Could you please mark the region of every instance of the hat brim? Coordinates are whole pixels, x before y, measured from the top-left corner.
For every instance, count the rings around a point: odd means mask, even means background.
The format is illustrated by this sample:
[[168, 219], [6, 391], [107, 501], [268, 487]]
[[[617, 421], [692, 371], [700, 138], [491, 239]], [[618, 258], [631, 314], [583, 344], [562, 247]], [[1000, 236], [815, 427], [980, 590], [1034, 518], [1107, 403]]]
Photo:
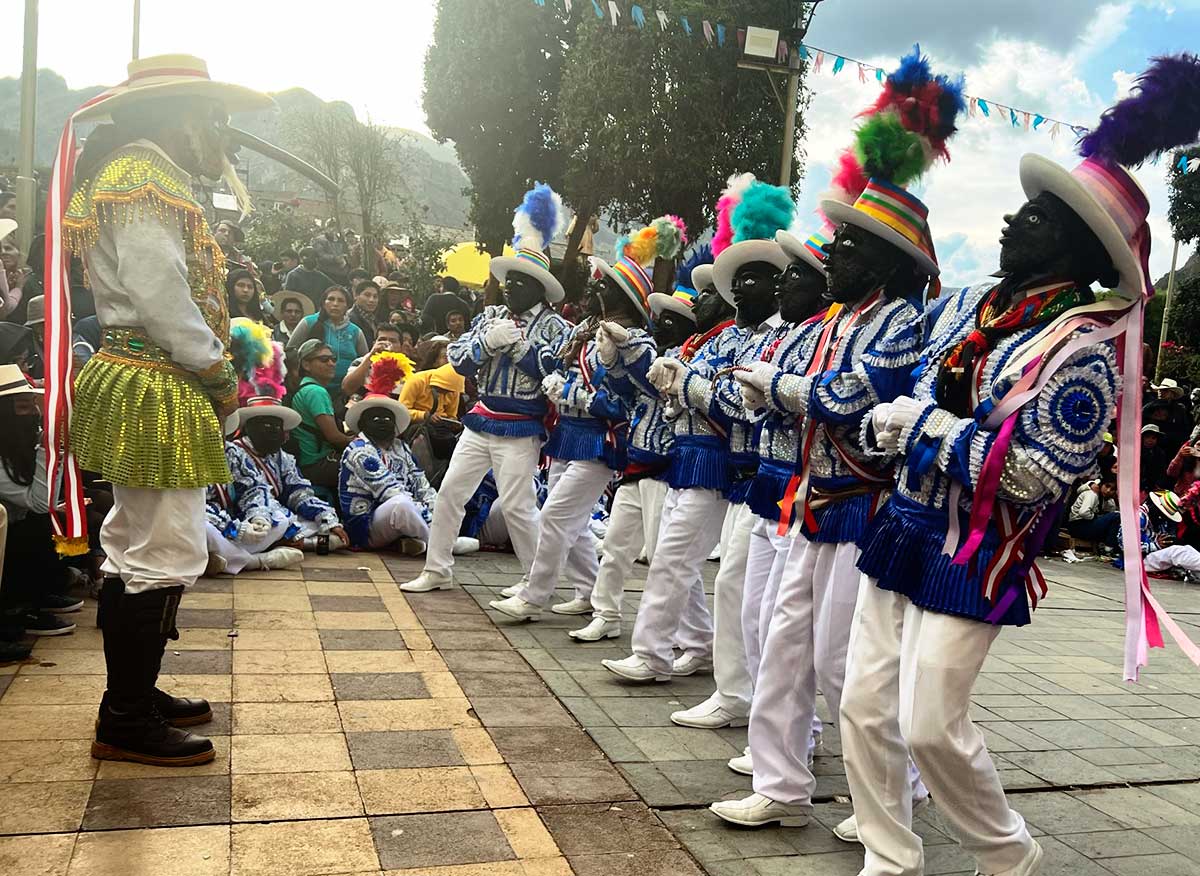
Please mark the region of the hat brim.
[[832, 199], [821, 199], [820, 209], [834, 225], [850, 224], [860, 228], [892, 244], [916, 261], [920, 269], [929, 276], [937, 278], [940, 274], [940, 268], [927, 254], [901, 234], [877, 219], [838, 200]]
[[407, 429], [411, 422], [411, 414], [407, 407], [395, 399], [387, 398], [372, 397], [356, 402], [348, 408], [344, 421], [352, 433], [357, 434], [359, 430], [359, 420], [365, 411], [375, 407], [383, 407], [393, 411], [396, 421], [396, 437], [401, 436]]
[[736, 306], [732, 290], [732, 283], [737, 270], [747, 264], [760, 261], [770, 263], [781, 271], [790, 263], [790, 258], [780, 245], [773, 240], [747, 240], [728, 246], [716, 259], [713, 266], [713, 283], [724, 300], [731, 305]]
[[1182, 512], [1177, 510], [1173, 512], [1167, 508], [1162, 498], [1157, 493], [1151, 492], [1150, 499], [1159, 511], [1170, 520], [1177, 523], [1182, 522]]
[[593, 256], [589, 259], [594, 268], [598, 269], [615, 283], [626, 295], [629, 300], [633, 303], [644, 320], [650, 323], [651, 317], [645, 304], [626, 287], [625, 282], [615, 270], [602, 258]]
[[260, 406], [240, 408], [226, 419], [225, 428], [226, 435], [232, 435], [245, 426], [251, 419], [265, 417], [279, 417], [283, 422], [283, 428], [287, 431], [292, 431], [299, 427], [302, 421], [301, 415], [297, 411], [283, 405], [260, 405]]
[[311, 315], [316, 312], [315, 306], [311, 299], [306, 295], [299, 292], [287, 290], [282, 290], [279, 292], [275, 293], [270, 296], [270, 300], [275, 309], [277, 315], [281, 315], [283, 305], [286, 300], [295, 299], [301, 304], [305, 316]]
[[692, 285], [698, 294], [709, 286], [713, 284], [713, 267], [712, 263], [707, 263], [695, 267], [692, 272]]
[[0, 240], [2, 240], [15, 231], [18, 227], [18, 223], [14, 220], [5, 218], [6, 219], [0, 219]]
[[776, 241], [788, 256], [794, 261], [802, 261], [815, 269], [823, 276], [827, 275], [824, 263], [812, 253], [810, 249], [796, 236], [786, 231], [781, 230], [776, 233]]
[[1119, 276], [1117, 291], [1127, 297], [1139, 297], [1145, 293], [1148, 278], [1144, 276], [1139, 260], [1108, 211], [1068, 170], [1055, 162], [1040, 155], [1030, 153], [1023, 156], [1020, 163], [1020, 179], [1026, 197], [1031, 199], [1044, 192], [1050, 192], [1065, 202], [1090, 228], [1108, 253]]
[[693, 323], [697, 322], [696, 317], [689, 305], [671, 295], [655, 292], [648, 296], [650, 307], [651, 315], [656, 318], [664, 311], [672, 312], [684, 317]]
[[190, 97], [211, 99], [221, 104], [229, 114], [267, 109], [275, 106], [275, 101], [268, 95], [243, 86], [204, 79], [164, 82], [131, 87], [118, 87], [112, 96], [76, 114], [74, 118], [75, 122], [99, 122], [110, 120], [112, 113], [147, 99], [186, 98]]
[[565, 297], [565, 291], [558, 279], [549, 271], [528, 260], [509, 256], [500, 256], [492, 258], [489, 264], [489, 271], [497, 280], [501, 284], [505, 284], [508, 271], [517, 271], [530, 275], [539, 281], [544, 287], [546, 300], [552, 304], [562, 301]]

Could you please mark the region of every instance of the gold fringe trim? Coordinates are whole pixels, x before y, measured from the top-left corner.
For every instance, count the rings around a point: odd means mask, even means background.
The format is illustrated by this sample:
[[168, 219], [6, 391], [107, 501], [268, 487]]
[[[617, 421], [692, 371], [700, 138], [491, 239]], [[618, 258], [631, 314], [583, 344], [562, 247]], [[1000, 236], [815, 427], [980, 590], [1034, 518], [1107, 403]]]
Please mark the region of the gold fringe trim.
[[73, 537], [54, 535], [53, 540], [56, 552], [60, 556], [65, 557], [80, 556], [89, 552], [89, 544], [87, 536]]

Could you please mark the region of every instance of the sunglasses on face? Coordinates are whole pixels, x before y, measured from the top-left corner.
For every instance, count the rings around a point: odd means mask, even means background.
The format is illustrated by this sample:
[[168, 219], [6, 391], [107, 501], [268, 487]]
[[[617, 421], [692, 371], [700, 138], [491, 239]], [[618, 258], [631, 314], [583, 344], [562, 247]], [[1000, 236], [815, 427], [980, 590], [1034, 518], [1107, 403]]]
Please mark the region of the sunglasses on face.
[[332, 355], [327, 354], [323, 354], [318, 356], [312, 357], [313, 360], [327, 364], [336, 362], [336, 357]]

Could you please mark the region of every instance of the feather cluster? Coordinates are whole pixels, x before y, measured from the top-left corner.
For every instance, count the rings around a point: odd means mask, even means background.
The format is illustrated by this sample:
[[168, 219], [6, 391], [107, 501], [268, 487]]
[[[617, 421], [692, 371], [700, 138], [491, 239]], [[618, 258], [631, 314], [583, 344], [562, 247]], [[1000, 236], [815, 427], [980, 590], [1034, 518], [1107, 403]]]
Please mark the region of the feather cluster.
[[566, 217], [561, 197], [546, 184], [537, 182], [533, 188], [526, 193], [520, 206], [514, 215], [513, 224], [514, 233], [513, 242], [514, 249], [527, 249], [541, 252], [546, 250], [553, 238], [566, 228]]
[[1127, 166], [1136, 166], [1175, 147], [1191, 144], [1200, 138], [1200, 58], [1190, 52], [1153, 58], [1148, 69], [1138, 77], [1130, 95], [1104, 112], [1098, 125], [1079, 140], [1079, 153], [1084, 157], [1105, 158]]
[[616, 248], [617, 258], [626, 257], [636, 262], [643, 267], [648, 268], [659, 258], [672, 261], [677, 257], [686, 239], [685, 226], [680, 218], [668, 215], [654, 220], [647, 226], [619, 239]]
[[747, 189], [757, 180], [753, 173], [734, 174], [728, 178], [727, 185], [716, 204], [717, 222], [716, 232], [711, 246], [714, 258], [733, 243], [734, 233], [732, 225], [732, 215]]
[[706, 244], [696, 248], [677, 270], [675, 284], [676, 288], [691, 289], [695, 288], [692, 281], [692, 271], [701, 265], [712, 264], [714, 260], [711, 247]]
[[391, 396], [396, 392], [398, 384], [405, 380], [413, 374], [414, 369], [412, 361], [404, 354], [393, 352], [384, 352], [375, 355], [365, 387], [368, 393]]
[[285, 380], [286, 375], [285, 354], [283, 346], [277, 342], [272, 342], [273, 354], [270, 362], [255, 369], [252, 381], [257, 395], [268, 397], [281, 401], [286, 393]]
[[957, 119], [966, 108], [963, 77], [955, 79], [933, 73], [928, 58], [922, 55], [919, 46], [914, 46], [913, 51], [901, 59], [899, 67], [888, 76], [883, 91], [875, 104], [861, 113], [853, 144], [837, 158], [833, 183], [834, 197], [851, 204], [864, 190], [869, 179], [878, 177], [904, 188], [917, 180], [938, 160], [949, 160], [947, 143], [957, 130]]
[[755, 181], [746, 190], [731, 216], [734, 243], [750, 240], [774, 240], [776, 232], [788, 229], [794, 220], [795, 208], [788, 188]]
[[264, 325], [245, 318], [236, 318], [230, 321], [230, 339], [229, 350], [234, 368], [240, 378], [248, 381], [252, 380], [256, 368], [269, 364], [273, 356], [271, 330]]

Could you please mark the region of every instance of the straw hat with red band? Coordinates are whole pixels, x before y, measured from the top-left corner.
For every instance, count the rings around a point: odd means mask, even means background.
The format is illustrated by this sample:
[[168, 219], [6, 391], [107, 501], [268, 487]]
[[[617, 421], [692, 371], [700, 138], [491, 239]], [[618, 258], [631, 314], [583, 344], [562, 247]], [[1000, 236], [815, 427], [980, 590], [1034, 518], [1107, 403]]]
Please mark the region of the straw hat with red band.
[[132, 61], [128, 64], [126, 81], [110, 89], [102, 99], [77, 112], [74, 118], [76, 122], [97, 122], [109, 120], [113, 113], [146, 99], [181, 98], [186, 97], [207, 98], [220, 103], [228, 113], [258, 110], [274, 107], [274, 100], [266, 94], [238, 85], [210, 80], [206, 63], [198, 57], [181, 54], [169, 54], [148, 57]]
[[832, 198], [823, 198], [820, 203], [821, 210], [832, 223], [854, 225], [892, 244], [916, 261], [922, 271], [932, 277], [938, 277], [940, 272], [928, 223], [928, 207], [919, 199], [906, 190], [883, 179], [871, 179], [862, 193], [852, 206]]
[[282, 420], [283, 428], [288, 431], [296, 429], [302, 422], [301, 415], [293, 409], [281, 404], [279, 400], [271, 396], [256, 396], [248, 399], [245, 406], [240, 408], [226, 419], [225, 428], [226, 435], [232, 435], [244, 427], [251, 419], [266, 417], [276, 417]]

